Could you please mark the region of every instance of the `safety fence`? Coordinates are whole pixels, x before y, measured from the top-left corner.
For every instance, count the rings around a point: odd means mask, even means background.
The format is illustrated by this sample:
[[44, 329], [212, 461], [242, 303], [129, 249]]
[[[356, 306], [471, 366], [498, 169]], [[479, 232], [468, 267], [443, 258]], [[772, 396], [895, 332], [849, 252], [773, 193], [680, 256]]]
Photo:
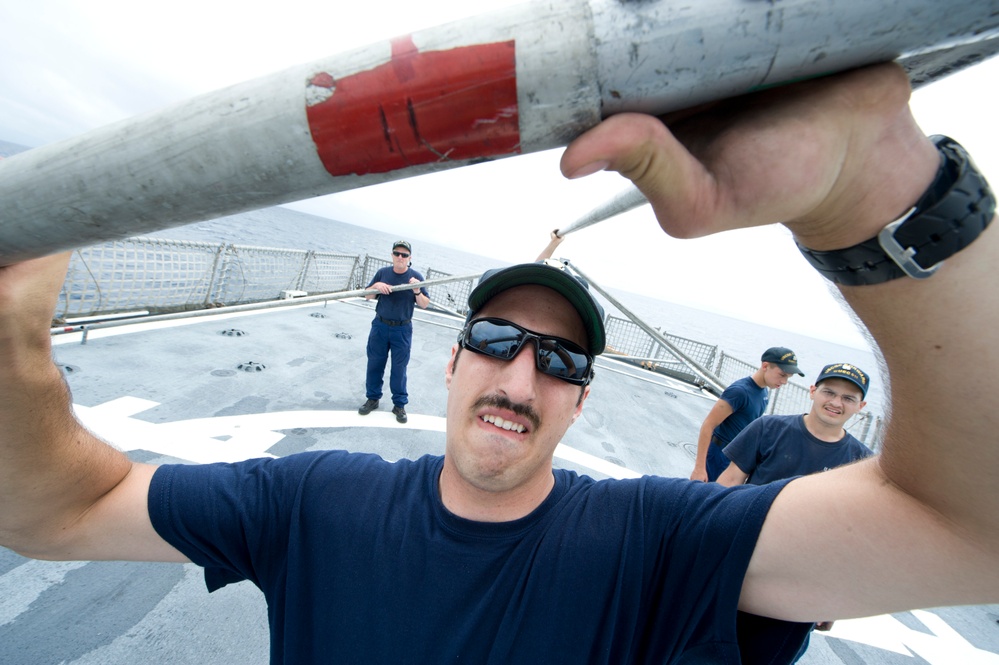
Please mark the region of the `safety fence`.
[[77, 250], [72, 257], [56, 314], [58, 318], [93, 317], [142, 309], [156, 314], [272, 300], [296, 293], [320, 293], [349, 289], [360, 257], [326, 252], [280, 249], [138, 237], [114, 241]]
[[[305, 250], [296, 250], [135, 237], [79, 249], [73, 254], [56, 313], [57, 320], [110, 316], [137, 311], [159, 314], [268, 301], [299, 296], [359, 290], [367, 286], [377, 270], [392, 263], [380, 258]], [[702, 379], [707, 370], [724, 385], [754, 372], [758, 366], [730, 356], [713, 345], [659, 331], [669, 347], [630, 319], [610, 315], [606, 317], [608, 355], [652, 371], [716, 391]], [[432, 307], [463, 317], [468, 312], [468, 297], [475, 283], [471, 278], [428, 287]], [[790, 382], [772, 394], [768, 414], [806, 413], [811, 406], [807, 387]], [[855, 436], [873, 448], [880, 435], [881, 419], [866, 411], [855, 416], [847, 426]], [[427, 281], [451, 275], [430, 268], [425, 275]]]

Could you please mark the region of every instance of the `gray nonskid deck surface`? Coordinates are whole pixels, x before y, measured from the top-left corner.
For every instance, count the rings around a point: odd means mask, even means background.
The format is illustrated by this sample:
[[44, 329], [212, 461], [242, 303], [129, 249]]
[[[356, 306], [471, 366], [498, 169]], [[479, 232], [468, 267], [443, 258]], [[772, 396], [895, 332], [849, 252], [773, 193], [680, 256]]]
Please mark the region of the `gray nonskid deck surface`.
[[[389, 412], [391, 401], [385, 398], [379, 411], [362, 418], [355, 411], [364, 399], [365, 343], [373, 311], [367, 303], [329, 303], [223, 319], [211, 318], [171, 329], [102, 336], [94, 332], [85, 346], [76, 340], [56, 346], [56, 359], [65, 366], [79, 415], [140, 460], [154, 463], [231, 458], [335, 448], [378, 453], [389, 460], [444, 452], [445, 367], [460, 321], [420, 312], [409, 371], [410, 424], [399, 426]], [[0, 663], [265, 663], [268, 656], [266, 612], [260, 591], [248, 583], [232, 585], [212, 594], [206, 593], [200, 569], [192, 565], [104, 562], [37, 562], [0, 548]], [[557, 458], [555, 464], [600, 478], [615, 470], [678, 476], [689, 474], [698, 428], [713, 401], [695, 390], [629, 366], [602, 359], [584, 414], [562, 441], [574, 454]], [[860, 641], [816, 635], [802, 663], [999, 663], [999, 606], [984, 606], [882, 616], [874, 627], [883, 633], [881, 649]]]

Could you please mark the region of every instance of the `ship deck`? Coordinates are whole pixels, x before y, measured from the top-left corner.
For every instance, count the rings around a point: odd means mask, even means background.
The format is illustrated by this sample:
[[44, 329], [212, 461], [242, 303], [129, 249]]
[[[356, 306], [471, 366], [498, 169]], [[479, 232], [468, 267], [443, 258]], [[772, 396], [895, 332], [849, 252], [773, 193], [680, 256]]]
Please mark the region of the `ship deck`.
[[[365, 345], [373, 310], [369, 302], [353, 300], [89, 331], [84, 344], [80, 333], [56, 336], [55, 357], [65, 370], [78, 416], [92, 430], [141, 461], [154, 463], [226, 461], [323, 449], [374, 452], [390, 460], [444, 453], [445, 367], [461, 320], [432, 312], [417, 312], [409, 374], [409, 423], [397, 424], [385, 399], [380, 410], [362, 418], [356, 410], [364, 399]], [[199, 569], [192, 565], [109, 562], [33, 562], [0, 548], [0, 663], [265, 663], [268, 656], [266, 610], [261, 593], [249, 583], [235, 584], [208, 595]], [[557, 449], [555, 464], [599, 478], [651, 474], [686, 477], [690, 472], [699, 426], [715, 398], [696, 387], [602, 356], [584, 412]], [[904, 613], [837, 623], [833, 633], [816, 634], [802, 663], [999, 663], [999, 605]]]

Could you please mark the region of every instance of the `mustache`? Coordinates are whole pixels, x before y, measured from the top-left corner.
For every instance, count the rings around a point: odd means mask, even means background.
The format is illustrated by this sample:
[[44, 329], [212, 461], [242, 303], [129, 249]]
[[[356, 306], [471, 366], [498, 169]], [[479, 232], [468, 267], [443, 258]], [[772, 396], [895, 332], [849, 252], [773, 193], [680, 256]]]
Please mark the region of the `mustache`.
[[494, 394], [481, 397], [473, 404], [473, 410], [477, 410], [484, 407], [491, 407], [508, 410], [524, 418], [530, 422], [533, 430], [539, 429], [540, 425], [540, 417], [537, 412], [529, 405], [513, 403], [510, 399], [501, 395]]

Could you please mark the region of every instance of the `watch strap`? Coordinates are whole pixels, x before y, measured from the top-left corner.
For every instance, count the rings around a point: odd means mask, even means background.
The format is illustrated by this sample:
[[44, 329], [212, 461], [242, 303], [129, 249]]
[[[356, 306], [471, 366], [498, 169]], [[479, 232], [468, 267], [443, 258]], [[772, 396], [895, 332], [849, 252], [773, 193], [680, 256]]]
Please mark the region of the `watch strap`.
[[847, 285], [872, 285], [901, 277], [926, 278], [933, 274], [943, 260], [958, 252], [976, 239], [992, 220], [996, 209], [995, 195], [964, 148], [947, 136], [931, 137], [941, 156], [941, 162], [934, 181], [911, 209], [898, 219], [890, 223], [874, 238], [845, 249], [823, 251], [809, 249], [797, 243], [802, 254], [821, 274], [835, 283]]

